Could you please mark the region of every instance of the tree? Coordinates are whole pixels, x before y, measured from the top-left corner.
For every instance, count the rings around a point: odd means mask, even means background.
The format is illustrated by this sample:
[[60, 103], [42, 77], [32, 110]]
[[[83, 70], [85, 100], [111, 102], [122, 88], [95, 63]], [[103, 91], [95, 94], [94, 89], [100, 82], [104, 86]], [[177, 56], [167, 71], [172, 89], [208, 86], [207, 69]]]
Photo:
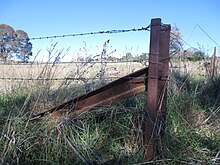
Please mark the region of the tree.
[[182, 38], [182, 35], [179, 29], [175, 24], [173, 27], [172, 25], [170, 40], [170, 54], [173, 55], [179, 54], [179, 53], [181, 50], [183, 46], [183, 42], [181, 38]]
[[133, 57], [131, 53], [126, 53], [126, 59], [128, 60], [132, 58]]
[[123, 55], [122, 58], [121, 57], [122, 61], [132, 61], [133, 56], [132, 55], [130, 52], [128, 53], [126, 53], [124, 57]]
[[26, 62], [28, 61], [30, 56], [32, 56], [32, 43], [28, 41], [30, 40], [27, 33], [26, 32], [22, 30], [18, 30], [14, 31], [14, 30], [11, 26], [4, 24], [0, 24], [0, 59], [4, 61], [5, 62], [13, 57], [14, 57], [21, 60], [22, 62]]
[[140, 62], [147, 61], [148, 53], [143, 53], [139, 56], [139, 60]]

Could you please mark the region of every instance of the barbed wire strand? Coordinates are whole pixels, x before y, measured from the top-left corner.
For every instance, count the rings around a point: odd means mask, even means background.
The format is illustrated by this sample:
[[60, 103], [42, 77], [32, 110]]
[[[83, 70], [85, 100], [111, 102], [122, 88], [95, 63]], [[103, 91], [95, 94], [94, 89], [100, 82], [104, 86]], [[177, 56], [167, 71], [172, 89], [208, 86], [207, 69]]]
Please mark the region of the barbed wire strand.
[[129, 61], [124, 60], [122, 61], [78, 61], [62, 62], [35, 62], [31, 61], [25, 62], [21, 63], [23, 62], [15, 63], [17, 62], [13, 63], [14, 62], [10, 63], [0, 63], [0, 65], [4, 65], [5, 66], [10, 65], [8, 66], [15, 65], [19, 65], [23, 66], [28, 65], [52, 65], [57, 64], [55, 65], [66, 64], [107, 64], [122, 63], [138, 63], [142, 64], [143, 63], [148, 62], [148, 60], [144, 61], [136, 60], [138, 61], [134, 60], [133, 61], [129, 60]]
[[[87, 80], [100, 80], [100, 77], [90, 78], [74, 78], [70, 77], [64, 78], [25, 78], [19, 77], [21, 78], [15, 77], [0, 77], [0, 80], [6, 80], [21, 81], [65, 81], [70, 80], [74, 81]], [[117, 76], [112, 76], [114, 77], [107, 77], [102, 79], [106, 80], [119, 79], [123, 79], [128, 80], [134, 78], [138, 79], [142, 79], [144, 78], [131, 77], [125, 78]]]
[[149, 30], [150, 26], [149, 24], [149, 26], [140, 28], [127, 29], [121, 30], [112, 30], [100, 31], [92, 32], [78, 33], [72, 34], [58, 35], [50, 36], [38, 37], [28, 38], [31, 40], [36, 40], [47, 39], [58, 38], [71, 37], [82, 36], [91, 35], [106, 34], [122, 33], [130, 32], [141, 31], [151, 31]]
[[[87, 78], [81, 77], [80, 78], [72, 77], [55, 78], [30, 78], [14, 77], [0, 77], [0, 80], [5, 80], [22, 81], [66, 81], [70, 80], [74, 81], [89, 80], [100, 80], [100, 77]], [[130, 77], [132, 76], [125, 78], [121, 77], [124, 75], [120, 76], [108, 76], [102, 79], [106, 80], [119, 79], [124, 79], [126, 80], [134, 78], [137, 79], [144, 79], [141, 77]], [[174, 67], [170, 67], [170, 69], [173, 69], [186, 68], [185, 66], [178, 66], [180, 67], [175, 66]]]

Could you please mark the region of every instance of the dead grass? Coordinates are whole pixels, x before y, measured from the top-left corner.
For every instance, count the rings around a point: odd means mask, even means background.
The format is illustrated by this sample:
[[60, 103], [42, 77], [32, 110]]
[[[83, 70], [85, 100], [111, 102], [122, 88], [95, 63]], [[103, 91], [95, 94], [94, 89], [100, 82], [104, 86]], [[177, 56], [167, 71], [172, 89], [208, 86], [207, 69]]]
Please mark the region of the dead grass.
[[[1, 78], [7, 78], [5, 79], [0, 79], [0, 93], [3, 94], [16, 89], [23, 87], [31, 87], [37, 84], [44, 84], [50, 81], [50, 85], [54, 88], [58, 87], [63, 84], [71, 84], [82, 83], [84, 79], [99, 79], [98, 75], [100, 70], [101, 64], [99, 63], [74, 63], [58, 64], [60, 63], [52, 64], [41, 64], [36, 63], [34, 64], [28, 64], [10, 65], [4, 64], [6, 65], [1, 65], [1, 69], [0, 72]], [[105, 69], [106, 71], [105, 78], [112, 77], [112, 79], [120, 77], [137, 70], [143, 67], [143, 65], [139, 63], [135, 62], [129, 62], [127, 63], [108, 63]], [[82, 79], [77, 81], [70, 79]]]

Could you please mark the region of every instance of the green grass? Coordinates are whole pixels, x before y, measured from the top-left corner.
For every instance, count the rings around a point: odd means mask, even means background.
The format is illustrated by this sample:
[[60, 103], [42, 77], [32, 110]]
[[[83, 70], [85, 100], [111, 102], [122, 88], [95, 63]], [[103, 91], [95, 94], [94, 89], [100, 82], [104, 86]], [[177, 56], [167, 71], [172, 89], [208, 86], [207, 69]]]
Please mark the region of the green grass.
[[[193, 161], [202, 162], [205, 164], [212, 164], [211, 159], [215, 157], [220, 150], [220, 132], [215, 130], [218, 128], [219, 119], [216, 115], [212, 117], [212, 114], [207, 110], [202, 108], [204, 108], [202, 104], [195, 96], [192, 92], [184, 92], [178, 95], [175, 95], [169, 98], [169, 111], [167, 123], [167, 135], [165, 143], [166, 143], [166, 148], [168, 155], [174, 158], [184, 159], [187, 161]], [[209, 122], [205, 122], [209, 117]], [[208, 108], [214, 108], [213, 106]]]
[[[83, 92], [83, 88], [70, 87], [68, 88], [60, 88], [56, 90], [51, 90], [50, 88], [20, 89], [13, 93], [9, 93], [0, 97], [0, 126], [1, 130], [0, 141], [0, 164], [83, 164], [87, 162], [91, 164], [135, 164], [144, 162], [143, 155], [143, 134], [141, 130], [143, 122], [143, 112], [146, 106], [145, 103], [146, 97], [144, 93], [121, 101], [109, 107], [104, 107], [92, 112], [87, 113], [74, 118], [69, 118], [65, 120], [61, 120], [51, 121], [47, 120], [49, 116], [36, 120], [30, 120], [31, 114], [43, 110], [48, 107], [51, 107], [75, 96], [79, 93]], [[191, 78], [188, 82], [187, 86], [179, 91], [169, 90], [168, 97], [168, 111], [166, 124], [165, 137], [159, 140], [159, 148], [161, 151], [155, 159], [153, 163], [164, 164], [197, 164], [216, 164], [220, 161], [218, 155], [220, 148], [219, 113], [220, 105], [216, 98], [218, 97], [218, 91], [215, 86], [218, 81], [212, 84], [204, 85], [203, 80], [196, 80]], [[205, 103], [208, 97], [212, 102], [209, 104]]]

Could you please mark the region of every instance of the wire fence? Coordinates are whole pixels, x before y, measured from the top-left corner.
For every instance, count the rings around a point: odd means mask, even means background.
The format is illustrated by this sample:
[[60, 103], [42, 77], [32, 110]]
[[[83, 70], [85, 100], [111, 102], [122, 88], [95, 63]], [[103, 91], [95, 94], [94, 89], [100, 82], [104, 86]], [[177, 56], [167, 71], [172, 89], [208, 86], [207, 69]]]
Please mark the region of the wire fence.
[[[55, 63], [51, 62], [41, 63], [25, 63], [19, 64], [21, 63], [11, 64], [2, 64], [0, 72], [0, 80], [15, 81], [81, 81], [86, 82], [90, 80], [112, 80], [120, 78], [123, 76], [141, 68], [145, 66], [145, 61], [143, 65], [143, 63], [131, 61], [121, 61], [117, 62], [107, 61], [94, 61], [90, 62], [82, 61], [76, 62], [61, 62]], [[101, 77], [101, 73], [104, 75]]]
[[116, 61], [78, 61], [62, 62], [30, 62], [32, 61], [26, 62], [15, 62], [13, 61], [5, 63], [0, 63], [0, 65], [5, 65], [3, 66], [10, 65], [8, 66], [17, 65], [40, 65], [38, 64], [43, 65], [41, 64], [45, 65], [47, 64], [48, 65], [52, 65], [57, 64], [55, 65], [64, 64], [84, 64], [88, 63], [99, 64], [106, 63], [113, 64], [128, 63], [146, 63], [149, 61], [147, 60], [148, 61], [136, 60], [120, 60]]
[[[95, 80], [100, 80], [100, 78], [99, 77], [87, 78], [82, 78], [84, 77], [78, 78], [69, 77], [63, 78], [25, 78], [19, 77], [21, 78], [12, 77], [14, 78], [10, 77], [1, 77], [0, 80], [5, 80], [20, 81], [66, 81], [70, 80], [73, 81], [77, 81], [84, 80], [82, 81]], [[115, 77], [107, 77], [102, 79], [105, 80], [109, 80], [122, 78], [118, 76], [113, 76]], [[131, 76], [130, 78], [132, 78]]]
[[118, 30], [114, 30], [98, 31], [94, 32], [78, 33], [72, 34], [58, 35], [50, 36], [40, 37], [36, 37], [30, 38], [30, 40], [34, 40], [49, 39], [60, 38], [71, 37], [84, 36], [93, 35], [108, 34], [123, 33], [131, 32], [144, 31], [149, 31], [150, 27], [150, 25], [146, 27], [137, 28], [129, 29]]
[[[107, 80], [111, 80], [121, 78], [122, 75], [116, 73], [118, 73], [119, 72], [115, 72], [114, 76], [109, 75], [111, 74], [106, 74], [105, 76], [101, 77], [99, 73], [99, 72], [103, 72], [107, 73], [106, 69], [107, 69], [106, 65], [110, 65], [119, 64], [124, 65], [124, 64], [128, 65], [132, 63], [140, 64], [139, 66], [135, 66], [131, 69], [129, 71], [140, 69], [140, 68], [145, 66], [148, 65], [148, 60], [127, 60], [109, 61], [103, 60], [103, 62], [101, 58], [101, 61], [82, 61], [60, 62], [56, 62], [58, 61], [53, 62], [47, 61], [49, 62], [25, 62], [27, 63], [18, 62], [0, 63], [1, 68], [2, 67], [8, 67], [12, 66], [11, 67], [15, 66], [15, 68], [13, 68], [13, 72], [16, 72], [17, 69], [18, 71], [20, 66], [29, 66], [31, 67], [35, 65], [37, 66], [39, 65], [43, 67], [38, 70], [40, 70], [39, 74], [34, 73], [34, 76], [30, 75], [32, 76], [29, 77], [23, 73], [29, 70], [26, 68], [24, 68], [24, 71], [19, 71], [22, 73], [16, 75], [16, 74], [12, 76], [7, 74], [2, 74], [2, 72], [0, 72], [0, 80], [13, 81], [79, 81], [100, 80], [100, 79]], [[83, 36], [96, 35], [107, 34], [126, 33], [131, 32], [150, 31], [150, 25], [146, 27], [128, 29], [114, 30], [99, 31], [91, 32], [80, 33], [68, 34], [48, 36], [37, 37], [29, 38], [29, 40], [39, 40], [59, 38], [72, 37]], [[43, 77], [39, 76], [41, 74], [45, 72], [45, 66], [49, 66], [51, 67], [59, 65], [69, 65], [74, 64], [78, 66], [76, 68], [72, 68], [73, 70], [75, 69], [78, 71], [74, 71], [75, 75], [74, 76], [72, 72], [70, 76], [69, 75], [65, 76], [65, 74], [61, 76], [57, 77], [57, 76], [52, 77], [48, 76], [45, 76], [47, 74], [42, 74], [45, 75]], [[190, 71], [190, 69], [187, 65], [183, 64], [178, 64], [176, 65], [171, 65], [169, 69], [178, 70], [176, 69], [181, 70], [185, 73], [186, 73]], [[96, 69], [91, 69], [92, 67], [96, 65], [96, 64], [100, 65], [104, 65], [104, 67], [101, 67], [101, 70], [97, 69], [96, 72], [99, 74], [96, 74], [90, 77], [86, 76], [84, 76], [85, 70], [90, 70], [94, 71]], [[179, 36], [176, 36], [176, 34], [171, 32], [171, 37], [178, 37], [187, 45], [192, 47], [190, 44]], [[56, 69], [52, 72], [50, 67], [50, 73], [52, 73], [55, 75]], [[80, 69], [84, 70], [84, 74], [80, 74]], [[106, 51], [103, 46], [103, 52], [101, 53], [106, 53]], [[80, 65], [84, 66], [84, 68], [81, 67], [81, 68], [77, 65]], [[86, 65], [91, 65], [87, 68]], [[207, 71], [207, 68], [203, 69]], [[115, 69], [117, 71], [121, 69]], [[130, 73], [128, 72], [123, 75]], [[6, 69], [10, 70], [9, 68]], [[202, 69], [201, 68], [200, 73]]]
[[[84, 67], [89, 63], [90, 67], [91, 67], [96, 64], [104, 65], [113, 64], [117, 64], [140, 63], [147, 63], [147, 61], [132, 61], [126, 60], [112, 61], [108, 61], [101, 59], [101, 61], [82, 61], [62, 62], [56, 62], [58, 61], [50, 62], [33, 62], [35, 61], [29, 62], [18, 62], [10, 61], [6, 63], [0, 63], [0, 66], [5, 67], [9, 70], [10, 70], [7, 66], [12, 66], [18, 67], [12, 69], [14, 74], [15, 73], [17, 69], [18, 71], [20, 66], [30, 66], [39, 65], [43, 67], [41, 73], [45, 72], [45, 66], [43, 66], [42, 65], [53, 66], [71, 64], [69, 65], [74, 64], [78, 65], [82, 64]], [[67, 34], [59, 35], [48, 36], [34, 37], [27, 39], [29, 40], [39, 40], [48, 39], [61, 38], [70, 37], [87, 36], [92, 35], [113, 34], [122, 33], [135, 32], [146, 31], [150, 31], [150, 25], [146, 27], [128, 29], [110, 30], [103, 31], [99, 31], [80, 33]], [[16, 75], [11, 76], [6, 74], [5, 77], [0, 71], [0, 80], [22, 81], [32, 81], [30, 80], [39, 81], [65, 81], [69, 80], [76, 81], [90, 79], [99, 79], [98, 77], [88, 78], [79, 76], [73, 77], [67, 77], [63, 76], [58, 78], [57, 77], [49, 78], [48, 77], [42, 78], [38, 76], [31, 77], [23, 76], [25, 75], [23, 69], [21, 72], [20, 70], [19, 76], [16, 77]], [[103, 77], [101, 78], [109, 79], [113, 79], [120, 78], [120, 76], [106, 76], [108, 77]], [[106, 56], [106, 47], [105, 49], [103, 45], [103, 49], [102, 56]], [[17, 38], [11, 38], [9, 39], [16, 40], [17, 40]], [[77, 66], [76, 70], [80, 70], [78, 66]], [[23, 68], [27, 70], [26, 71], [31, 68]], [[76, 74], [80, 75], [79, 71]], [[105, 65], [104, 70], [106, 67]]]
[[[27, 69], [26, 71], [30, 73], [31, 76], [26, 75], [28, 74], [23, 73], [19, 73], [15, 74], [17, 68], [18, 69], [21, 65], [21, 67], [26, 65], [28, 64], [15, 64], [16, 67], [18, 67], [13, 70], [7, 72], [7, 71], [0, 76], [0, 80], [17, 81], [81, 81], [96, 80], [100, 80], [100, 76], [99, 73], [100, 71], [98, 66], [96, 69], [91, 68], [95, 66], [90, 66], [87, 68], [81, 68], [83, 73], [85, 70], [97, 73], [90, 77], [85, 73], [80, 74], [80, 68], [78, 68], [78, 73], [73, 67], [74, 73], [70, 72], [71, 68], [67, 71], [69, 73], [66, 73], [66, 78], [64, 73], [63, 71], [61, 75], [58, 73], [59, 78], [58, 76], [53, 73], [56, 72], [61, 72], [59, 71], [63, 69], [62, 68], [56, 69], [58, 68], [54, 68], [54, 71], [51, 71], [51, 75], [41, 75], [44, 71], [43, 72], [43, 67], [39, 69], [38, 74], [31, 73], [34, 72], [36, 68], [26, 68], [23, 70]], [[128, 66], [132, 68], [127, 68], [128, 71], [123, 73], [124, 74], [120, 74], [121, 68], [123, 68], [123, 64], [120, 68], [115, 68], [112, 70], [116, 71], [112, 74], [115, 76], [110, 76], [110, 72], [112, 72], [111, 67], [113, 67], [115, 62], [107, 62], [107, 64], [114, 64], [108, 68], [105, 68], [105, 76], [102, 77], [102, 80], [111, 80], [118, 79], [127, 74], [131, 73], [131, 71], [137, 70], [144, 67], [146, 65], [142, 65], [140, 63], [136, 63], [141, 65], [136, 66]], [[202, 75], [208, 74], [204, 72], [211, 72], [202, 64], [194, 64], [194, 66], [189, 66], [181, 64], [181, 65], [176, 64], [178, 65], [173, 65], [169, 67], [171, 72], [172, 71], [178, 71], [187, 74], [191, 71], [198, 72], [198, 74], [204, 74]], [[130, 62], [122, 62], [126, 65], [130, 65], [132, 63]], [[47, 66], [48, 67], [50, 67], [46, 69], [50, 70], [53, 67]], [[72, 64], [72, 63], [67, 62], [69, 63], [61, 63], [64, 64]], [[48, 63], [44, 63], [43, 65], [47, 65], [47, 64]], [[4, 65], [7, 66], [14, 66], [12, 65]], [[7, 74], [12, 71], [12, 74]], [[97, 63], [101, 65], [100, 61]], [[79, 64], [74, 62], [73, 64], [77, 64]], [[55, 77], [51, 77], [52, 74]], [[194, 69], [192, 68], [196, 68], [196, 70]], [[14, 74], [13, 76], [11, 75]]]

